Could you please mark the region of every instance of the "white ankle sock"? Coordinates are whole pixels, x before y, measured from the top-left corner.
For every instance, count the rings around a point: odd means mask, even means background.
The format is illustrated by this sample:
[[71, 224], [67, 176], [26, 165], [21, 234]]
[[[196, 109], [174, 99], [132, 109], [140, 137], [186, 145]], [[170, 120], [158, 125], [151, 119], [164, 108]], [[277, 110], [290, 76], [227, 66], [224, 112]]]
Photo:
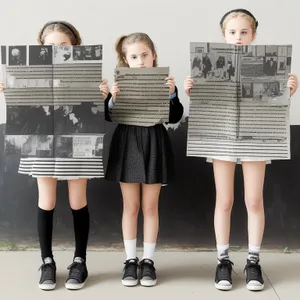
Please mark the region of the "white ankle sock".
[[127, 260], [129, 259], [136, 258], [136, 242], [137, 240], [135, 239], [133, 240], [124, 240], [124, 244]]
[[144, 241], [144, 248], [143, 259], [149, 259], [153, 260], [154, 256], [155, 249], [156, 245], [156, 243], [145, 243]]

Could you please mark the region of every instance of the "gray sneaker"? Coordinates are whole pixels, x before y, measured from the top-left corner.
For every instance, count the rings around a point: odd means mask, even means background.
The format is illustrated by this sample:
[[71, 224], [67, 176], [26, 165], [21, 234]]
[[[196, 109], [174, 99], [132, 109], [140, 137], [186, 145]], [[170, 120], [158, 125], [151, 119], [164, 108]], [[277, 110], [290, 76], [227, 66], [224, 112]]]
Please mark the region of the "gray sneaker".
[[66, 281], [65, 286], [67, 289], [72, 290], [77, 290], [83, 288], [84, 285], [88, 276], [88, 272], [85, 261], [83, 258], [79, 257], [75, 257], [73, 263], [68, 267], [69, 273], [69, 275]]
[[140, 272], [139, 278], [140, 276], [140, 283], [142, 286], [149, 287], [155, 286], [157, 282], [156, 269], [155, 269], [153, 260], [149, 259], [144, 259], [140, 262], [139, 266]]
[[129, 259], [124, 262], [125, 265], [123, 271], [122, 283], [123, 285], [128, 287], [135, 286], [138, 284], [138, 276], [137, 272], [138, 268], [138, 258], [134, 258], [136, 259]]
[[48, 257], [43, 260], [43, 263], [39, 269], [40, 271], [41, 269], [41, 275], [39, 283], [39, 288], [43, 290], [51, 290], [55, 289], [56, 285], [56, 265], [53, 259], [49, 257]]

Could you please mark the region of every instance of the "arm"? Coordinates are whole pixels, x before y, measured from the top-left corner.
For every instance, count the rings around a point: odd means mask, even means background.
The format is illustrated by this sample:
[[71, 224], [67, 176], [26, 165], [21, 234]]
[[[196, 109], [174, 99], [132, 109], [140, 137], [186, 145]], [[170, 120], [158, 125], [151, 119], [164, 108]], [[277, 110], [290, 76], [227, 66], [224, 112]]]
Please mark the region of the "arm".
[[112, 107], [111, 108], [111, 103], [115, 103], [113, 101], [112, 95], [110, 92], [107, 96], [107, 98], [105, 100], [105, 120], [109, 122], [113, 122], [112, 121], [110, 117], [110, 114], [109, 113]]
[[171, 95], [170, 96], [170, 105], [169, 122], [167, 123], [174, 124], [178, 122], [179, 122], [182, 117], [184, 109], [183, 110], [183, 106], [180, 101], [178, 97], [178, 91], [176, 86], [175, 88], [175, 93]]

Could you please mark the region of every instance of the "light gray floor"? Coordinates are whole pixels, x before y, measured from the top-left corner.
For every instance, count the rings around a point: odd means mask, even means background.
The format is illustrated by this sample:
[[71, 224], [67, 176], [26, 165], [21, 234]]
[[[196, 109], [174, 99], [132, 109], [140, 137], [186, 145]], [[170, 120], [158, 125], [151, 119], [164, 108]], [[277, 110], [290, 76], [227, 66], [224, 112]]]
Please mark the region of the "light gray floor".
[[121, 271], [123, 266], [124, 252], [89, 252], [87, 262], [89, 273], [89, 277], [85, 287], [79, 291], [69, 291], [65, 289], [64, 284], [67, 273], [66, 267], [70, 264], [73, 255], [73, 251], [62, 251], [54, 252], [58, 270], [57, 277], [57, 286], [55, 290], [47, 292], [39, 290], [38, 286], [39, 274], [38, 269], [41, 263], [39, 251], [26, 251], [22, 252], [0, 252], [1, 270], [0, 299], [7, 300], [31, 299], [56, 300], [61, 299], [84, 300], [103, 299], [107, 300], [114, 299], [125, 299], [154, 300], [165, 299], [169, 300], [210, 299], [222, 300], [233, 299], [245, 300], [264, 299], [270, 300], [277, 299], [284, 299], [288, 300], [299, 299], [298, 289], [300, 285], [300, 254], [261, 253], [261, 263], [263, 267], [265, 283], [265, 290], [261, 292], [250, 292], [246, 289], [243, 270], [247, 253], [243, 252], [231, 252], [231, 259], [235, 262], [234, 269], [237, 274], [233, 274], [233, 289], [228, 292], [222, 292], [215, 289], [213, 282], [216, 263], [216, 252], [156, 252], [155, 263], [157, 269], [158, 283], [156, 287], [148, 288], [139, 286], [130, 288], [121, 285]]

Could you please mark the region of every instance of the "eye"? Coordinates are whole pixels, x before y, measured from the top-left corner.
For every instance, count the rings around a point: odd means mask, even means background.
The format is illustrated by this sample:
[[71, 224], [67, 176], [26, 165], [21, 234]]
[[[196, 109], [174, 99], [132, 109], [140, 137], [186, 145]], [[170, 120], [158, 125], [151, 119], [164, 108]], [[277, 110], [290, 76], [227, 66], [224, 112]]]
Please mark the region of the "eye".
[[234, 35], [235, 33], [235, 31], [230, 31], [229, 34]]
[[242, 34], [242, 35], [246, 35], [247, 33], [247, 31], [243, 31]]
[[148, 54], [146, 53], [141, 56], [145, 57], [149, 55]]
[[134, 60], [138, 57], [134, 55], [130, 57], [132, 58], [130, 59]]

